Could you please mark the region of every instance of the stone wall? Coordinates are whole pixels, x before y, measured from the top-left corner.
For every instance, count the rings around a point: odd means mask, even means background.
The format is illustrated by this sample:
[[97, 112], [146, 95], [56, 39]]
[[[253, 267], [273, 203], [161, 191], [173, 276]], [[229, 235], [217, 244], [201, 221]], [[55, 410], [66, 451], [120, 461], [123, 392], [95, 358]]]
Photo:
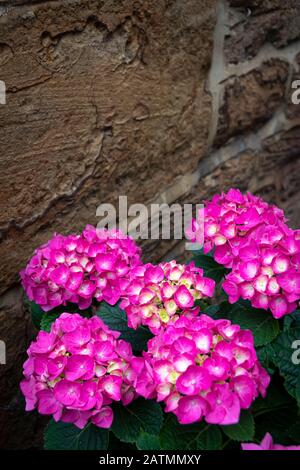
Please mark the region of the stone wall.
[[[0, 106], [0, 254], [1, 260], [0, 285], [0, 338], [7, 342], [7, 366], [0, 365], [0, 447], [36, 447], [40, 445], [43, 420], [33, 413], [25, 415], [18, 391], [24, 352], [34, 332], [22, 303], [22, 294], [18, 282], [18, 271], [26, 262], [35, 247], [48, 239], [55, 230], [65, 233], [81, 230], [86, 223], [97, 223], [96, 208], [101, 202], [116, 203], [119, 195], [127, 195], [130, 202], [200, 202], [214, 193], [235, 186], [257, 193], [286, 209], [294, 226], [299, 226], [300, 106], [291, 103], [292, 81], [300, 77], [300, 5], [298, 0], [231, 0], [70, 0], [52, 1], [0, 0], [0, 79], [6, 82], [8, 103]], [[174, 256], [184, 260], [183, 244], [175, 242], [143, 241], [145, 257], [154, 261]]]

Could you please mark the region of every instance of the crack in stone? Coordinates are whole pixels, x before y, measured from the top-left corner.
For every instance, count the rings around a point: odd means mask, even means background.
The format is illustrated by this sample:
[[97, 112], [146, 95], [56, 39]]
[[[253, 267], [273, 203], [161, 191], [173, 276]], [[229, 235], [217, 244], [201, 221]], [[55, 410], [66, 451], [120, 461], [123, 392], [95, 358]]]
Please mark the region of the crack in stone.
[[226, 1], [220, 0], [217, 5], [217, 21], [214, 33], [214, 41], [211, 66], [208, 78], [208, 90], [212, 98], [212, 110], [208, 141], [208, 147], [211, 148], [217, 132], [219, 117], [219, 110], [224, 90], [221, 84], [224, 74], [225, 61], [224, 54], [224, 42], [227, 26], [226, 26], [228, 14], [228, 9]]
[[192, 190], [199, 183], [201, 179], [214, 171], [224, 163], [236, 157], [241, 153], [247, 151], [252, 151], [256, 152], [262, 150], [262, 144], [267, 138], [272, 137], [281, 132], [290, 130], [300, 124], [300, 117], [291, 121], [286, 118], [282, 109], [279, 109], [269, 121], [256, 132], [250, 132], [244, 135], [238, 136], [228, 144], [223, 146], [201, 159], [196, 171], [179, 177], [174, 184], [170, 186], [163, 192], [155, 198], [155, 203], [166, 203], [170, 204], [177, 200]]
[[223, 81], [227, 80], [233, 77], [238, 77], [244, 75], [261, 66], [264, 62], [269, 61], [273, 59], [278, 59], [292, 63], [298, 68], [300, 67], [295, 60], [300, 48], [300, 40], [293, 42], [287, 46], [280, 49], [276, 49], [272, 44], [268, 43], [264, 44], [261, 48], [257, 55], [252, 59], [248, 61], [235, 64], [229, 64], [225, 66], [224, 73], [224, 77]]
[[14, 86], [7, 89], [6, 92], [8, 94], [13, 94], [17, 93], [26, 89], [27, 90], [29, 89], [45, 83], [52, 79], [53, 78], [53, 74], [52, 74], [49, 76], [44, 78], [33, 82], [28, 84], [23, 85], [19, 87]]

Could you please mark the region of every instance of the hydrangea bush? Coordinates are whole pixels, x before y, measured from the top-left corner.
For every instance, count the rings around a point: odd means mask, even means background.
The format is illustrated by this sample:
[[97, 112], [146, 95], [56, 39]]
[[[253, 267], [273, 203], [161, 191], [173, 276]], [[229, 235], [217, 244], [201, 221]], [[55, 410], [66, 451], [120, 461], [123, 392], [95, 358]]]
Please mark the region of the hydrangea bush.
[[211, 450], [229, 449], [262, 450], [300, 449], [300, 365], [295, 343], [300, 339], [300, 312], [298, 308], [300, 297], [300, 232], [290, 228], [282, 210], [248, 193], [244, 195], [238, 189], [231, 189], [228, 193], [214, 196], [191, 222], [186, 236], [195, 243], [204, 218], [204, 250], [193, 252], [193, 259], [185, 265], [172, 261], [155, 265], [142, 262], [140, 249], [133, 240], [117, 231], [98, 230], [88, 225], [82, 233], [65, 236], [58, 234], [38, 249], [20, 275], [34, 324], [40, 330], [28, 349], [23, 369], [24, 377], [20, 384], [27, 411], [36, 410], [50, 419], [45, 431], [45, 449], [107, 449], [133, 447], [143, 450]]

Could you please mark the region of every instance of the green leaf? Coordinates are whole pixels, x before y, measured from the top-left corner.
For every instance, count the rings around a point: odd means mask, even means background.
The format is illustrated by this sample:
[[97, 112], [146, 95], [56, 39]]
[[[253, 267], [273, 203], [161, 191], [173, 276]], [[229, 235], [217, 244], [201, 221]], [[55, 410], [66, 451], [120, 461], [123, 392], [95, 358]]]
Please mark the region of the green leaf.
[[158, 435], [163, 422], [163, 414], [159, 404], [151, 400], [146, 400], [139, 398], [133, 402], [133, 403], [126, 407], [118, 403], [114, 403], [114, 421], [111, 429], [115, 436], [123, 442], [135, 443], [143, 432], [146, 432], [151, 435]]
[[284, 327], [284, 331], [288, 331], [292, 325], [295, 321], [299, 321], [300, 317], [300, 310], [295, 310], [295, 311], [288, 315], [286, 315], [283, 319]]
[[220, 305], [211, 305], [206, 308], [202, 309], [201, 308], [201, 313], [204, 313], [209, 316], [216, 320], [217, 316], [217, 315], [220, 309]]
[[88, 317], [91, 316], [91, 309], [81, 310], [79, 309], [77, 304], [72, 303], [68, 303], [64, 306], [60, 306], [53, 309], [47, 312], [44, 311], [34, 302], [29, 301], [29, 299], [25, 297], [24, 302], [25, 307], [27, 308], [31, 315], [32, 321], [34, 325], [37, 329], [42, 329], [49, 332], [49, 326], [60, 314], [65, 312], [74, 313], [78, 313], [82, 316]]
[[300, 317], [294, 317], [289, 329], [282, 332], [271, 345], [273, 352], [273, 362], [279, 369], [280, 374], [285, 380], [285, 386], [288, 392], [296, 399], [297, 393], [296, 388], [299, 380], [300, 370], [300, 364], [298, 363], [299, 355], [297, 352], [297, 348], [295, 349], [296, 342], [300, 339]]
[[100, 317], [112, 330], [120, 331], [121, 333], [120, 338], [125, 340], [129, 342], [132, 346], [135, 351], [142, 351], [147, 349], [147, 343], [153, 336], [149, 330], [144, 327], [140, 327], [136, 330], [129, 328], [127, 322], [127, 317], [125, 312], [118, 306], [111, 306], [104, 302], [102, 302], [98, 310], [96, 311], [96, 315]]
[[272, 347], [272, 343], [270, 343], [266, 345], [261, 347], [256, 347], [256, 350], [257, 356], [262, 366], [267, 370], [269, 374], [273, 375], [275, 370], [274, 361], [274, 352]]
[[24, 304], [28, 311], [30, 312], [31, 316], [32, 322], [37, 329], [40, 329], [40, 324], [42, 317], [45, 312], [35, 303], [31, 301], [26, 297], [25, 296], [24, 303]]
[[243, 410], [241, 413], [239, 423], [232, 425], [224, 425], [220, 427], [226, 435], [231, 439], [238, 441], [249, 441], [253, 440], [254, 436], [255, 428], [254, 420], [252, 415], [249, 411]]
[[295, 392], [296, 398], [298, 405], [299, 409], [300, 407], [300, 374], [299, 372], [298, 378], [296, 383]]
[[221, 265], [216, 262], [211, 256], [203, 254], [196, 254], [193, 259], [195, 262], [196, 266], [202, 268], [206, 277], [209, 277], [213, 279], [217, 282], [220, 282], [223, 278], [229, 271], [229, 270], [225, 268]]
[[146, 432], [142, 432], [139, 436], [136, 442], [136, 445], [139, 450], [160, 450], [160, 445], [159, 436], [157, 435], [151, 435]]
[[299, 418], [288, 428], [287, 433], [287, 435], [297, 444], [299, 444], [300, 442], [300, 420]]
[[221, 318], [229, 318], [232, 322], [240, 325], [242, 329], [247, 329], [251, 330], [254, 336], [255, 344], [256, 347], [266, 345], [274, 340], [280, 332], [279, 323], [271, 314], [272, 313], [259, 309], [253, 308], [249, 301], [240, 301], [232, 305], [224, 301], [220, 306], [220, 309], [217, 315]]
[[277, 375], [272, 378], [272, 380], [267, 390], [266, 398], [260, 396], [256, 399], [251, 408], [255, 418], [265, 413], [271, 412], [276, 412], [277, 409], [287, 407], [294, 405], [294, 401], [292, 397], [288, 393], [281, 382], [280, 378]]
[[78, 307], [75, 310], [74, 308], [70, 311], [71, 310], [67, 307], [71, 304], [67, 304], [67, 306], [65, 306], [53, 309], [52, 310], [47, 312], [43, 312], [43, 315], [40, 322], [40, 329], [45, 331], [50, 332], [52, 323], [63, 313], [65, 312], [72, 313], [78, 313], [82, 316], [85, 317], [89, 317], [90, 315], [90, 311], [88, 310], [79, 310]]
[[273, 437], [275, 443], [279, 443], [283, 445], [288, 445], [293, 443], [290, 433], [294, 434], [295, 437], [297, 431], [296, 426], [299, 421], [298, 413], [298, 409], [296, 405], [290, 405], [285, 408], [270, 411], [269, 413], [265, 413], [260, 416], [256, 417], [255, 421], [256, 429], [256, 440], [260, 441], [268, 431]]
[[164, 424], [161, 431], [160, 436], [161, 449], [166, 450], [219, 450], [222, 446], [222, 435], [218, 426], [212, 425], [205, 423], [200, 423], [189, 425], [180, 425], [175, 416], [169, 415]]
[[61, 315], [59, 313], [45, 312], [44, 311], [40, 324], [40, 329], [45, 331], [50, 332], [52, 323]]
[[120, 451], [121, 450], [136, 450], [136, 446], [133, 444], [126, 443], [122, 442], [118, 439], [116, 437], [112, 432], [109, 432], [109, 443], [108, 448], [109, 452], [111, 449], [112, 451], [116, 450]]
[[70, 423], [56, 422], [52, 419], [45, 430], [44, 439], [45, 439], [44, 448], [48, 450], [106, 450], [108, 446], [109, 436], [108, 431], [97, 427], [92, 424], [89, 424], [82, 430]]

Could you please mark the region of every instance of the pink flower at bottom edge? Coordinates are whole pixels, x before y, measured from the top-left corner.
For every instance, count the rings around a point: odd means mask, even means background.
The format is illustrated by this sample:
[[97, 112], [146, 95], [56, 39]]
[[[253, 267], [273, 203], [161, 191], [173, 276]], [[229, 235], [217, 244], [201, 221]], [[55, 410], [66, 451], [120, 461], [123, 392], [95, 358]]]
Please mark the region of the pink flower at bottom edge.
[[300, 445], [298, 446], [284, 446], [277, 444], [273, 444], [273, 439], [270, 433], [266, 433], [260, 444], [250, 443], [243, 443], [241, 444], [242, 450], [300, 450]]

